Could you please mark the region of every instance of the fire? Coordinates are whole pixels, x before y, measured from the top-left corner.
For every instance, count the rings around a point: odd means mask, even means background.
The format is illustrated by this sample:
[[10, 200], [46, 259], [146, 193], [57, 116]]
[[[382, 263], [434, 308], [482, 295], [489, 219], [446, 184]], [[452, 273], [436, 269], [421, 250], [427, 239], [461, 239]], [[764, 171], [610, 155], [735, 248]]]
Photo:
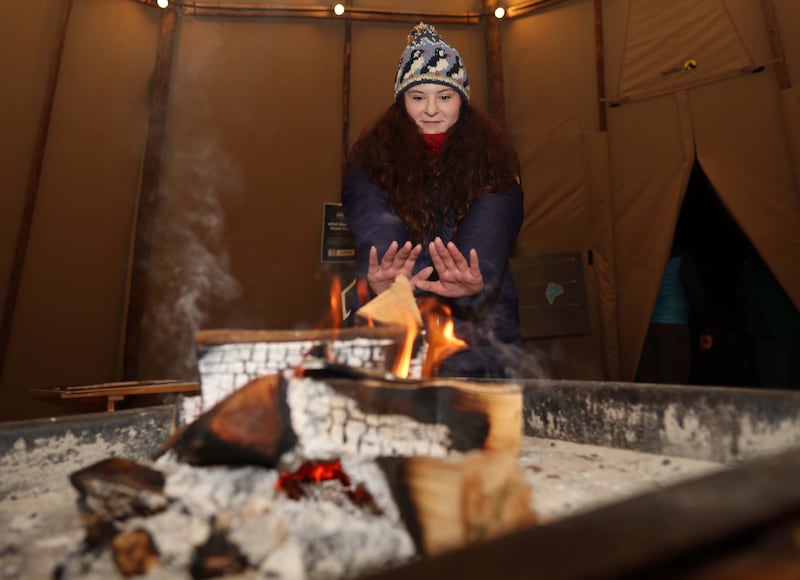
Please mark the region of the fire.
[[382, 515], [382, 511], [376, 504], [370, 492], [361, 485], [351, 485], [351, 478], [344, 472], [340, 460], [325, 461], [320, 460], [316, 461], [304, 461], [299, 468], [292, 472], [281, 472], [275, 485], [276, 489], [282, 490], [291, 498], [297, 500], [306, 495], [300, 484], [318, 484], [325, 481], [338, 480], [342, 485], [348, 498], [357, 506], [368, 510], [377, 515]]
[[330, 314], [331, 328], [337, 329], [341, 327], [342, 315], [343, 311], [342, 300], [341, 281], [338, 276], [334, 276], [331, 284], [330, 293]]
[[418, 333], [417, 325], [411, 315], [406, 314], [406, 333], [403, 345], [399, 352], [392, 369], [392, 373], [399, 378], [408, 378], [413, 351], [413, 349]]
[[[392, 366], [391, 372], [396, 378], [405, 379], [409, 377], [411, 364], [421, 322], [425, 325], [427, 348], [421, 370], [421, 377], [435, 377], [443, 360], [459, 351], [469, 347], [465, 341], [455, 336], [453, 319], [450, 307], [430, 297], [417, 301], [418, 312], [412, 313], [406, 309], [401, 310], [405, 319], [405, 337]], [[330, 290], [330, 312], [328, 316], [331, 328], [337, 329], [341, 328], [343, 316], [343, 301], [341, 281], [338, 276], [334, 276]], [[365, 280], [359, 278], [356, 283], [356, 290], [361, 304], [365, 304], [369, 301], [368, 290]], [[370, 314], [362, 314], [362, 321], [369, 327], [376, 327], [375, 322]], [[390, 324], [403, 325], [396, 315]], [[410, 305], [414, 308], [415, 302], [408, 289]], [[397, 302], [402, 307], [406, 306], [402, 299]]]
[[468, 347], [467, 343], [454, 335], [454, 325], [450, 308], [434, 299], [430, 298], [422, 301], [420, 309], [426, 321], [428, 348], [422, 367], [422, 377], [432, 377], [438, 374], [439, 367], [444, 359]]
[[350, 486], [350, 477], [343, 471], [340, 460], [334, 460], [332, 461], [307, 461], [301, 464], [299, 468], [293, 472], [283, 472], [275, 484], [277, 488], [282, 489], [286, 487], [289, 481], [319, 483], [326, 480], [338, 479], [345, 486]]
[[369, 291], [367, 281], [363, 278], [359, 277], [356, 282], [356, 290], [359, 301], [362, 305], [369, 301]]

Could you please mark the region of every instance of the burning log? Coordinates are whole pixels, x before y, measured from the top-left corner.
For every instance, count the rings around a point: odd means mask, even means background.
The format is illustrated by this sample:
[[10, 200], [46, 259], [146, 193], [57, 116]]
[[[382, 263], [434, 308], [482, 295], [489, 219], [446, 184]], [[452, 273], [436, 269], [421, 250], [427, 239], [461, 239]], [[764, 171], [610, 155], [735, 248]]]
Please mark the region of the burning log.
[[202, 393], [201, 404], [198, 408], [185, 398], [180, 420], [183, 425], [189, 423], [252, 380], [300, 366], [309, 358], [323, 359], [355, 368], [389, 372], [395, 365], [406, 337], [406, 328], [393, 325], [379, 328], [359, 328], [308, 330], [209, 330], [198, 332], [195, 338]]
[[369, 458], [388, 456], [445, 456], [451, 452], [484, 449], [517, 453], [522, 431], [522, 399], [519, 387], [502, 383], [484, 383], [441, 379], [425, 382], [386, 380], [370, 378], [354, 381], [313, 379], [275, 374], [252, 381], [218, 404], [167, 442], [158, 455], [172, 451], [179, 460], [195, 465], [230, 464], [251, 464], [274, 466], [289, 452], [301, 458], [334, 459], [347, 455]]
[[536, 524], [537, 516], [531, 509], [531, 489], [524, 481], [515, 455], [495, 452], [473, 451], [461, 457], [443, 459], [423, 457], [381, 459], [380, 464], [386, 472], [402, 517], [420, 551], [427, 555], [435, 555]]
[[218, 464], [275, 466], [281, 455], [291, 449], [295, 443], [294, 433], [289, 422], [289, 412], [286, 402], [286, 383], [280, 375], [275, 374], [255, 379], [223, 400], [192, 423], [180, 430], [162, 446], [155, 456], [158, 457], [171, 449], [181, 461], [195, 465], [211, 465]]
[[86, 569], [96, 570], [97, 577], [108, 577], [109, 568], [124, 575], [153, 574], [207, 577], [257, 571], [266, 577], [346, 578], [402, 563], [416, 556], [436, 554], [531, 523], [530, 494], [515, 467], [522, 431], [522, 399], [520, 387], [508, 384], [444, 379], [411, 381], [382, 377], [377, 373], [324, 362], [306, 376], [303, 369], [260, 377], [232, 393], [164, 444], [153, 468], [114, 458], [75, 473], [70, 479], [81, 492], [84, 504], [104, 506], [103, 516], [86, 526], [92, 540], [62, 566], [63, 578], [85, 578]]

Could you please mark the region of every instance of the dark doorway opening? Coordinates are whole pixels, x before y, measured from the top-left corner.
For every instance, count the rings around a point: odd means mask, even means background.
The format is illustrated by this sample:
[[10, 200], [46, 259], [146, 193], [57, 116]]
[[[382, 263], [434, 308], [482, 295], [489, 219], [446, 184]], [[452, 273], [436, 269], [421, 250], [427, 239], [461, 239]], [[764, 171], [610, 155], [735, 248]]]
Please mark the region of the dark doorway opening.
[[696, 347], [698, 328], [693, 328], [693, 350], [690, 384], [729, 386], [754, 386], [758, 383], [752, 342], [747, 332], [745, 305], [741, 282], [744, 263], [754, 251], [747, 237], [723, 205], [699, 163], [695, 159], [676, 229], [675, 238], [682, 239], [694, 257], [707, 298], [706, 317], [714, 343], [711, 349], [702, 352]]

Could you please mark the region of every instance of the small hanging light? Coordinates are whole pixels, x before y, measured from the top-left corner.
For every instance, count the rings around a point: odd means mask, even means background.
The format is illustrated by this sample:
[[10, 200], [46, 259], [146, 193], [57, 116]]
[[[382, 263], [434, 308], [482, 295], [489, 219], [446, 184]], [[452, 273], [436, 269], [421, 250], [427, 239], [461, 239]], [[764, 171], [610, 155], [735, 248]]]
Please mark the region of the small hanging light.
[[168, 7], [169, 3], [169, 0], [157, 0], [157, 4], [160, 8], [164, 9]]
[[335, 15], [340, 16], [344, 14], [345, 10], [345, 6], [342, 3], [338, 3], [333, 6], [333, 11]]
[[504, 7], [500, 6], [499, 6], [495, 9], [494, 14], [494, 15], [497, 19], [501, 19], [504, 18], [506, 12]]

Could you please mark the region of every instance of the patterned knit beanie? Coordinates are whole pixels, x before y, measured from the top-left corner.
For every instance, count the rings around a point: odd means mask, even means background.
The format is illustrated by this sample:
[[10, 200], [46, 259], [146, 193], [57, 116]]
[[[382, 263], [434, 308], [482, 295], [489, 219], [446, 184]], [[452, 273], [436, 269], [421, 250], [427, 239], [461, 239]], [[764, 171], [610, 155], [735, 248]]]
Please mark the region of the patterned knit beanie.
[[408, 44], [401, 57], [397, 71], [394, 92], [395, 100], [399, 99], [412, 86], [424, 83], [433, 83], [448, 86], [458, 91], [464, 101], [469, 101], [470, 90], [466, 71], [458, 51], [443, 40], [432, 25], [421, 22], [412, 29], [408, 37]]

